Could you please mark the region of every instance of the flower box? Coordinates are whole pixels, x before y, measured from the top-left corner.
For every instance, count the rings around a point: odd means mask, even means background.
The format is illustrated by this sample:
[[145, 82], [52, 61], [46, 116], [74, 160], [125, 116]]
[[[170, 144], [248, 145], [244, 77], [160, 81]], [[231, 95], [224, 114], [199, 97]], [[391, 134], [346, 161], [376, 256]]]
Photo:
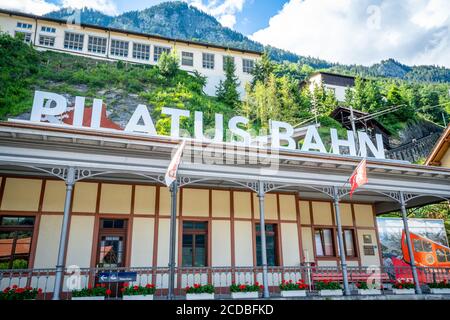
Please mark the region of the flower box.
[[259, 296], [259, 292], [257, 291], [254, 291], [250, 292], [231, 292], [231, 295], [232, 299], [257, 299]]
[[377, 289], [358, 289], [357, 291], [359, 295], [381, 295], [381, 290]]
[[87, 296], [83, 297], [73, 297], [70, 299], [75, 300], [93, 300], [91, 301], [105, 300], [105, 296]]
[[319, 290], [319, 295], [322, 296], [341, 296], [343, 295], [343, 291], [339, 289], [337, 290]]
[[186, 300], [214, 300], [214, 293], [187, 293], [186, 296]]
[[393, 294], [398, 295], [408, 295], [415, 294], [415, 289], [399, 289], [393, 288]]
[[450, 294], [450, 288], [432, 288], [430, 289], [432, 294]]
[[281, 296], [284, 297], [306, 297], [306, 290], [285, 290], [281, 291]]
[[125, 295], [123, 296], [123, 300], [154, 300], [154, 298], [153, 294], [148, 294], [150, 295]]

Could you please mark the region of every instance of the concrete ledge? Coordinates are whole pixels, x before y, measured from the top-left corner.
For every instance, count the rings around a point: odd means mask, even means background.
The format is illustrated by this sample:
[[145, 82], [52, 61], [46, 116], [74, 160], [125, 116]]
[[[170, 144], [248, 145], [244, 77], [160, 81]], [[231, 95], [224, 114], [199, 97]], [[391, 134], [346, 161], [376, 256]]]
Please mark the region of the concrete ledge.
[[371, 295], [373, 296], [352, 295], [354, 296], [334, 296], [326, 297], [314, 296], [310, 296], [303, 298], [288, 298], [274, 297], [270, 299], [274, 300], [349, 300], [347, 301], [354, 300], [417, 300], [415, 301], [422, 300], [450, 300], [450, 295], [431, 294], [413, 295], [402, 295], [384, 294], [386, 295], [377, 296]]

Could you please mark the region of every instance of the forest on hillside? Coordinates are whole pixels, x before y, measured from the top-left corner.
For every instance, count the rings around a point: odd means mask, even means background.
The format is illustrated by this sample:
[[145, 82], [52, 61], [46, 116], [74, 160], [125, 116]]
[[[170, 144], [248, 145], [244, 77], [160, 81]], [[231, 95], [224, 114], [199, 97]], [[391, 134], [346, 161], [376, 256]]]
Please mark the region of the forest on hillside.
[[[128, 64], [121, 62], [110, 62], [52, 52], [38, 52], [32, 47], [21, 40], [2, 33], [0, 37], [0, 62], [2, 86], [0, 88], [0, 115], [2, 119], [29, 111], [33, 92], [36, 88], [92, 97], [101, 97], [112, 88], [136, 97], [151, 108], [157, 119], [163, 105], [183, 109], [204, 111], [206, 117], [205, 122], [207, 126], [214, 126], [214, 113], [221, 113], [225, 115], [225, 121], [234, 114], [246, 115], [251, 121], [247, 129], [268, 131], [268, 119], [286, 121], [295, 125], [316, 115], [325, 128], [331, 126], [341, 126], [327, 116], [338, 104], [333, 92], [318, 87], [312, 92], [305, 89], [301, 90], [301, 82], [315, 70], [310, 65], [295, 63], [277, 63], [272, 61], [266, 53], [256, 65], [254, 71], [254, 81], [246, 85], [246, 98], [241, 102], [236, 91], [238, 80], [235, 75], [235, 67], [231, 59], [226, 69], [226, 77], [217, 90], [217, 97], [209, 97], [202, 92], [205, 80], [200, 74], [189, 74], [179, 69], [179, 62], [175, 54], [165, 55], [157, 66]], [[424, 119], [443, 125], [443, 115], [448, 122], [450, 110], [449, 84], [413, 82], [398, 79], [384, 78], [357, 78], [354, 90], [348, 90], [345, 104], [366, 112], [375, 112], [391, 106], [400, 105], [402, 109], [378, 119], [395, 137], [408, 123]], [[109, 105], [111, 113], [118, 116], [120, 112], [127, 112], [117, 99]], [[167, 119], [162, 118], [157, 126], [163, 133], [167, 132]], [[191, 132], [193, 124], [187, 119], [186, 129]]]

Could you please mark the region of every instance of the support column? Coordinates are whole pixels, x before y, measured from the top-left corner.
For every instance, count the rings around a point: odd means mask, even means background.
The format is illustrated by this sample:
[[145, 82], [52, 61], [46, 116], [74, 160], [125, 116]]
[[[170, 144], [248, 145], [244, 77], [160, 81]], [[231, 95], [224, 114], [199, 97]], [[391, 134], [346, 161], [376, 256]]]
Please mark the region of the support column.
[[62, 283], [64, 275], [64, 265], [66, 253], [68, 230], [69, 221], [70, 217], [70, 208], [73, 190], [73, 187], [75, 183], [75, 168], [72, 167], [68, 168], [67, 176], [65, 181], [66, 185], [66, 191], [64, 208], [64, 212], [61, 231], [60, 237], [59, 246], [56, 269], [54, 288], [53, 300], [60, 300], [60, 295], [62, 287]]
[[414, 254], [412, 247], [412, 245], [410, 235], [408, 224], [407, 214], [405, 201], [404, 197], [404, 193], [400, 190], [400, 200], [403, 223], [406, 237], [406, 242], [410, 259], [410, 265], [412, 270], [413, 278], [415, 284], [415, 288], [416, 294], [422, 294], [422, 293], [415, 263]]
[[259, 181], [258, 190], [259, 205], [260, 221], [261, 245], [262, 260], [263, 274], [263, 284], [264, 288], [263, 295], [264, 298], [269, 298], [268, 270], [267, 259], [266, 242], [265, 223], [264, 200], [265, 196], [264, 187], [264, 183], [261, 181]]
[[170, 188], [171, 196], [171, 209], [170, 230], [170, 234], [169, 269], [168, 299], [173, 301], [175, 297], [174, 293], [175, 275], [175, 261], [176, 239], [176, 225], [177, 203], [177, 194], [178, 188], [177, 179], [172, 184]]
[[345, 249], [344, 246], [342, 229], [340, 213], [339, 200], [338, 188], [334, 186], [334, 206], [337, 229], [338, 237], [338, 241], [340, 256], [342, 272], [343, 277], [344, 293], [347, 296], [351, 294], [349, 287], [348, 278]]

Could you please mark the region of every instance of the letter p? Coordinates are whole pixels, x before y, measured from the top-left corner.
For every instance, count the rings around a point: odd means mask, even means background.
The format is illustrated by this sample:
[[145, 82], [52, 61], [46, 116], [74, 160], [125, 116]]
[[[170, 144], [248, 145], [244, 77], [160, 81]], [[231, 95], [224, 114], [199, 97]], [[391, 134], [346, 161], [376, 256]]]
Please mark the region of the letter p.
[[[49, 92], [39, 91], [35, 91], [34, 99], [31, 114], [30, 121], [36, 122], [40, 122], [43, 115], [55, 116], [63, 114], [67, 108], [67, 101], [64, 96]], [[52, 102], [55, 102], [55, 106], [52, 107]]]

